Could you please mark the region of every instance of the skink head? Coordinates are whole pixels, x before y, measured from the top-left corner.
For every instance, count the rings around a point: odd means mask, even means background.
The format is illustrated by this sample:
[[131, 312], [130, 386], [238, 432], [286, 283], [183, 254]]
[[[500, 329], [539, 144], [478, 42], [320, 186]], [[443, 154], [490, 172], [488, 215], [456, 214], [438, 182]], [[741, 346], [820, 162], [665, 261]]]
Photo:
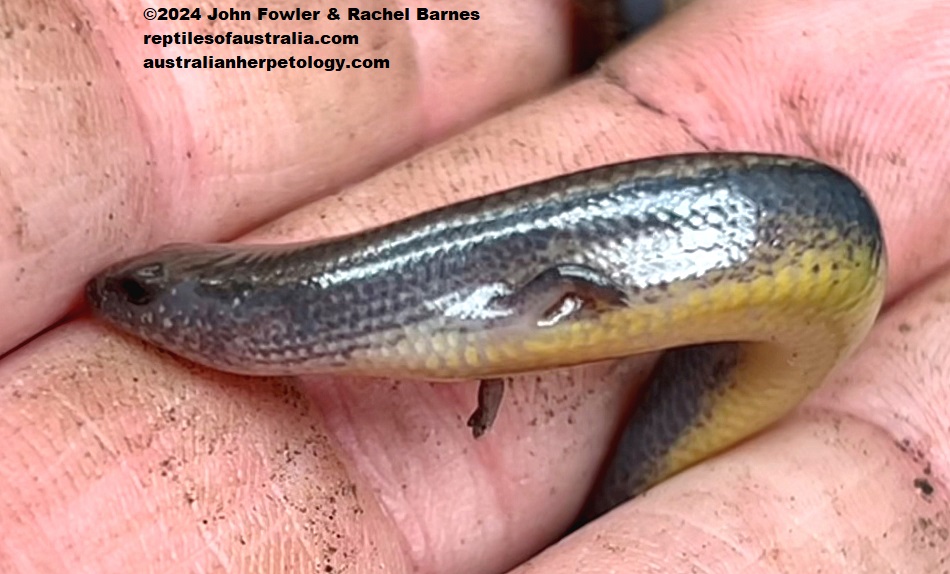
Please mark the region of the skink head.
[[193, 286], [198, 278], [193, 271], [199, 264], [208, 260], [207, 255], [200, 254], [198, 250], [187, 245], [170, 245], [145, 255], [128, 259], [115, 264], [97, 274], [86, 286], [87, 299], [96, 314], [119, 327], [149, 339], [148, 333], [151, 326], [174, 314], [186, 301], [181, 300], [182, 292]]
[[[165, 349], [218, 368], [227, 367], [227, 363], [240, 362], [234, 355], [245, 325], [252, 319], [240, 304], [255, 279], [254, 263], [266, 258], [266, 248], [256, 249], [245, 246], [239, 250], [231, 246], [174, 244], [164, 247], [154, 252], [117, 263], [98, 274], [86, 285], [86, 297], [95, 314], [118, 328]], [[229, 370], [244, 372], [252, 371], [239, 364], [234, 364]]]
[[168, 285], [165, 265], [159, 262], [143, 264], [138, 264], [125, 268], [114, 269], [99, 275], [87, 284], [87, 298], [97, 311], [107, 315], [119, 306], [126, 310], [123, 314], [127, 315], [135, 309], [150, 308], [152, 303], [161, 297]]
[[95, 276], [86, 286], [87, 299], [97, 313], [107, 319], [124, 323], [132, 321], [147, 321], [147, 316], [161, 311], [168, 299], [176, 294], [181, 287], [202, 279], [199, 271], [225, 259], [228, 251], [205, 245], [173, 244], [144, 255], [131, 258], [112, 265]]

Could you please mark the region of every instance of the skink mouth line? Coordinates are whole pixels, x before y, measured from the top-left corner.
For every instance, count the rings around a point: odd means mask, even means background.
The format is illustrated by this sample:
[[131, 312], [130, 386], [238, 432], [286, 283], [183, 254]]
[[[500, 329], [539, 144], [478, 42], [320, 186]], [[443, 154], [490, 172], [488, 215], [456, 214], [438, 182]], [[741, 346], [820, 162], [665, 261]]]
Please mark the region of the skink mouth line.
[[765, 154], [719, 153], [660, 157], [599, 167], [526, 185], [432, 211], [359, 234], [333, 240], [282, 246], [173, 245], [110, 267], [87, 285], [87, 299], [100, 318], [164, 349], [213, 368], [246, 374], [279, 375], [328, 372], [448, 380], [494, 377], [584, 363], [648, 351], [671, 349], [625, 429], [620, 446], [586, 515], [591, 518], [659, 482], [765, 428], [799, 403], [864, 338], [879, 310], [884, 291], [886, 251], [878, 217], [862, 187], [837, 169], [806, 159]]

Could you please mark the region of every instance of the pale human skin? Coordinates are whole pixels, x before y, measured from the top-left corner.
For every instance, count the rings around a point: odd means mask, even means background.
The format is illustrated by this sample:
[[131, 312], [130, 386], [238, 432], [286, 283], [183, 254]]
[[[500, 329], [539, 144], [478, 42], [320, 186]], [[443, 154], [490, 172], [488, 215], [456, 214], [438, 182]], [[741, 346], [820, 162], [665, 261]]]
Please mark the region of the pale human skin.
[[[170, 241], [228, 239], [271, 220], [244, 240], [276, 242], [341, 234], [536, 178], [633, 157], [704, 149], [751, 149], [808, 155], [844, 167], [867, 187], [883, 218], [890, 255], [888, 303], [867, 343], [794, 416], [748, 443], [671, 480], [524, 563], [559, 537], [577, 512], [633, 388], [619, 370], [601, 365], [515, 380], [493, 430], [475, 443], [464, 426], [476, 387], [314, 377], [277, 382], [241, 378], [201, 369], [129, 339], [82, 315], [55, 327], [0, 359], [0, 572], [127, 571], [535, 573], [615, 572], [938, 572], [950, 567], [950, 384], [950, 272], [950, 160], [950, 4], [943, 2], [738, 0], [698, 1], [579, 81], [555, 88], [568, 58], [564, 14], [547, 2], [471, 3], [484, 14], [478, 25], [453, 27], [373, 23], [347, 28], [380, 40], [377, 52], [401, 64], [390, 72], [146, 74], [140, 67], [143, 4], [75, 15], [16, 0], [6, 3], [12, 34], [3, 41], [0, 177], [0, 348], [10, 350], [77, 308], [83, 281], [105, 264]], [[351, 182], [341, 195], [320, 200]]]

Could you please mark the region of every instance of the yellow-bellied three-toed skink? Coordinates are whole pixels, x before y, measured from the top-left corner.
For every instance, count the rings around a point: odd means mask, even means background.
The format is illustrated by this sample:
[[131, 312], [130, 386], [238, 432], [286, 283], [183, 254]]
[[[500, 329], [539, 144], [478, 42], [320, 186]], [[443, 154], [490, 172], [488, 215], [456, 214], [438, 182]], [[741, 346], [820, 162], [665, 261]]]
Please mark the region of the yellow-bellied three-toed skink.
[[429, 212], [357, 235], [316, 243], [279, 246], [217, 245], [173, 245], [111, 267], [89, 282], [87, 296], [97, 314], [128, 332], [192, 360], [225, 371], [265, 375], [330, 372], [453, 380], [490, 377], [609, 359], [647, 351], [667, 349], [641, 402], [634, 411], [605, 479], [587, 514], [593, 517], [660, 480], [731, 445], [778, 419], [800, 402], [863, 339], [878, 312], [884, 292], [885, 251], [879, 219], [862, 189], [839, 171], [809, 160], [758, 154], [697, 154], [633, 161], [554, 178]]

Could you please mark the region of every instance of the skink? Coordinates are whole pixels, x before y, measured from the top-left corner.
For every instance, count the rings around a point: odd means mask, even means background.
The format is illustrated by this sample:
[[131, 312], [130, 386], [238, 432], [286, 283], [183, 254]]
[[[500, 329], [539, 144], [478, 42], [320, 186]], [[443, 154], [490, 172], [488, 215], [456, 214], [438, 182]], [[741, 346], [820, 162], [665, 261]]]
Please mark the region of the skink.
[[110, 267], [89, 282], [86, 295], [97, 315], [123, 330], [191, 360], [224, 371], [260, 375], [339, 373], [446, 380], [489, 378], [668, 349], [623, 432], [619, 446], [585, 514], [593, 518], [660, 481], [731, 446], [787, 414], [865, 337], [883, 301], [886, 255], [879, 219], [866, 195], [852, 179], [828, 166], [800, 158], [753, 154], [697, 154], [648, 159], [606, 166], [534, 183], [423, 214], [356, 235], [314, 243], [274, 246], [175, 244]]

